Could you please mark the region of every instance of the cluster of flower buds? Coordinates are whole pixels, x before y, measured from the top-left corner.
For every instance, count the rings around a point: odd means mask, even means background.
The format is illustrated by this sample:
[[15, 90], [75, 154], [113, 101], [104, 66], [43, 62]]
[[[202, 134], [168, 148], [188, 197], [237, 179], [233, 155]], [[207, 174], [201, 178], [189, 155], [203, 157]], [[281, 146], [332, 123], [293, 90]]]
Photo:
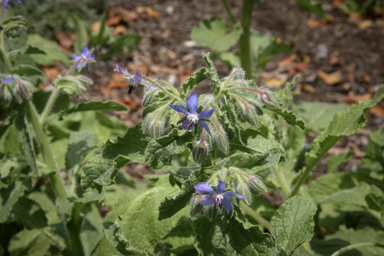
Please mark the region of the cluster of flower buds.
[[31, 95], [32, 95], [34, 87], [32, 82], [27, 79], [23, 77], [19, 77], [18, 75], [14, 75], [6, 80], [7, 81], [4, 81], [0, 79], [0, 93], [1, 97], [0, 99], [3, 104], [7, 107], [11, 103], [13, 96], [19, 104], [23, 102], [23, 99], [30, 99]]

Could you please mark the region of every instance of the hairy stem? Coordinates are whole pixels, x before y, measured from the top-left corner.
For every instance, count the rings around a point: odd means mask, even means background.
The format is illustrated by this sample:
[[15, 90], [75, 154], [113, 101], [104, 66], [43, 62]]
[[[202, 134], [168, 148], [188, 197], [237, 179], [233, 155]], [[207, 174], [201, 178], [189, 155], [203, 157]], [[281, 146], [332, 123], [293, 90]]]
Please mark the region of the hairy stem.
[[40, 145], [40, 149], [47, 166], [54, 172], [49, 174], [49, 177], [58, 197], [65, 199], [67, 198], [67, 194], [62, 178], [60, 177], [59, 168], [55, 159], [48, 140], [47, 136], [46, 136], [42, 127], [36, 110], [34, 106], [31, 101], [28, 101], [28, 111]]
[[384, 245], [376, 243], [370, 242], [366, 242], [362, 243], [359, 243], [350, 245], [342, 248], [332, 254], [331, 256], [336, 256], [341, 255], [341, 254], [350, 250], [362, 247], [379, 247], [384, 248]]
[[281, 187], [283, 195], [285, 200], [289, 199], [291, 192], [290, 194], [290, 189], [286, 180], [284, 176], [281, 172], [277, 167], [273, 167], [274, 173], [277, 178], [278, 181]]
[[246, 204], [244, 202], [240, 201], [240, 206], [245, 212], [245, 213], [251, 217], [263, 226], [268, 230], [270, 230], [270, 226], [269, 222], [260, 215], [257, 213], [251, 208]]
[[230, 19], [233, 24], [236, 24], [237, 22], [234, 16], [231, 11], [230, 7], [227, 1], [228, 0], [221, 0], [224, 7]]
[[2, 60], [5, 65], [5, 66], [9, 72], [12, 70], [12, 65], [7, 56], [5, 50], [4, 35], [4, 31], [3, 29], [0, 33], [0, 44], [1, 42], [0, 49], [0, 60]]
[[239, 41], [240, 54], [241, 64], [244, 69], [246, 73], [246, 78], [248, 79], [252, 79], [252, 62], [251, 58], [250, 39], [250, 25], [252, 17], [252, 13], [254, 1], [252, 0], [243, 0], [243, 4], [241, 18], [241, 24], [243, 31]]

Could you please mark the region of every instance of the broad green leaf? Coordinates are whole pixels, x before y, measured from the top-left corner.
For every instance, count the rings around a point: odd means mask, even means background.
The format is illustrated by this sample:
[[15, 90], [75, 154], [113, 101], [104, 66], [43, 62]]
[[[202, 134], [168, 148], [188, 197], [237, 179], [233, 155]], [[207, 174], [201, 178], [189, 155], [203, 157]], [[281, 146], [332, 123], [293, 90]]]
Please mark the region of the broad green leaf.
[[24, 229], [13, 236], [8, 247], [11, 256], [41, 256], [45, 255], [50, 247], [50, 241], [42, 231], [37, 229], [30, 230]]
[[110, 255], [123, 256], [109, 241], [104, 235], [100, 242], [92, 253], [91, 255], [94, 256], [103, 256]]
[[126, 106], [114, 101], [90, 101], [86, 102], [83, 102], [78, 104], [74, 107], [69, 109], [64, 112], [65, 114], [69, 114], [77, 112], [88, 111], [127, 111], [129, 110]]
[[172, 229], [165, 237], [162, 241], [167, 242], [168, 242], [172, 245], [171, 252], [174, 253], [181, 254], [185, 253], [186, 250], [189, 250], [194, 249], [194, 241], [195, 235], [192, 228], [192, 221], [190, 217], [186, 217], [184, 216], [178, 221], [177, 226]]
[[384, 145], [384, 131], [373, 131], [368, 139], [368, 143], [364, 150], [365, 154], [364, 158], [373, 161], [380, 163], [384, 171], [384, 155], [382, 149]]
[[230, 49], [233, 45], [237, 43], [242, 33], [242, 29], [237, 23], [233, 25], [231, 29], [228, 28], [228, 25], [224, 18], [218, 17], [207, 19], [202, 21], [197, 25], [193, 29], [190, 36], [192, 40], [196, 41], [197, 46], [210, 47], [213, 51], [220, 52], [226, 51]]
[[285, 150], [287, 153], [288, 158], [293, 159], [297, 159], [302, 151], [304, 148], [305, 150], [306, 138], [304, 132], [297, 126], [289, 126], [286, 131], [285, 141], [283, 142]]
[[34, 201], [25, 196], [19, 199], [13, 207], [12, 211], [12, 215], [16, 216], [18, 220], [26, 225], [26, 227], [30, 228], [30, 229], [34, 228], [41, 229], [47, 226], [48, 223], [46, 218], [45, 213], [38, 204]]
[[303, 243], [312, 239], [315, 222], [314, 224], [313, 218], [316, 212], [316, 207], [311, 200], [304, 197], [294, 197], [287, 200], [275, 213], [270, 222], [271, 228], [271, 233], [275, 239], [277, 246], [278, 252], [285, 252], [288, 256]]
[[117, 38], [113, 45], [110, 49], [106, 54], [101, 56], [101, 58], [112, 58], [110, 57], [123, 53], [128, 48], [129, 52], [133, 52], [137, 47], [142, 37], [140, 35], [131, 33], [126, 33], [128, 34], [121, 35]]
[[263, 70], [270, 59], [271, 59], [278, 54], [283, 53], [291, 53], [292, 51], [289, 46], [283, 43], [276, 43], [276, 36], [272, 35], [267, 35], [255, 30], [250, 30], [250, 37], [251, 53], [254, 60], [258, 65], [259, 70]]
[[5, 223], [8, 218], [13, 207], [19, 199], [19, 198], [23, 196], [26, 189], [22, 182], [18, 180], [7, 188], [0, 189], [0, 223]]
[[150, 167], [155, 169], [159, 169], [165, 165], [170, 165], [173, 156], [183, 152], [188, 148], [188, 144], [191, 144], [195, 139], [191, 133], [180, 130], [176, 128], [171, 131], [171, 132], [164, 136], [156, 139], [152, 139], [148, 144], [145, 150], [145, 161]]
[[193, 221], [193, 227], [196, 234], [195, 246], [199, 253], [199, 255], [205, 256], [210, 255], [216, 256], [235, 255], [241, 256], [246, 255], [277, 255], [277, 251], [274, 244], [273, 240], [269, 234], [263, 233], [260, 231], [258, 227], [252, 227], [249, 229], [245, 229], [242, 224], [238, 222], [235, 218], [231, 218], [225, 215], [220, 215], [213, 220], [210, 220], [205, 217], [200, 218]]
[[73, 17], [75, 25], [75, 31], [76, 37], [74, 41], [74, 50], [80, 52], [82, 52], [83, 47], [88, 45], [88, 35], [87, 30], [88, 26], [85, 21], [84, 21], [81, 19], [75, 14], [73, 14]]
[[231, 52], [225, 52], [221, 53], [216, 53], [212, 54], [212, 59], [215, 60], [219, 60], [224, 63], [228, 66], [228, 70], [232, 70], [235, 67], [240, 67], [241, 65], [241, 61], [239, 56]]
[[34, 175], [38, 175], [35, 152], [34, 151], [33, 146], [33, 142], [31, 136], [31, 131], [33, 135], [33, 133], [31, 127], [29, 127], [26, 121], [26, 117], [25, 110], [26, 105], [24, 104], [23, 106], [19, 108], [19, 113], [15, 123], [16, 133], [17, 131], [17, 137], [20, 144], [25, 158]]
[[327, 19], [325, 15], [325, 13], [321, 1], [307, 0], [295, 0], [298, 4], [303, 10], [313, 12], [325, 19]]
[[107, 186], [113, 184], [113, 180], [116, 175], [117, 170], [113, 169], [113, 160], [111, 159], [104, 158], [100, 155], [96, 155], [92, 158], [88, 162], [84, 167], [84, 169], [81, 178], [81, 185], [84, 190], [95, 187], [100, 191], [102, 186]]
[[36, 34], [32, 34], [28, 36], [28, 43], [29, 45], [44, 49], [46, 53], [46, 55], [36, 54], [37, 55], [33, 54], [30, 55], [35, 62], [40, 65], [44, 65], [48, 66], [53, 64], [56, 61], [60, 61], [69, 66], [69, 63], [67, 55], [65, 51], [61, 48], [60, 48], [58, 44], [52, 41], [50, 41]]
[[93, 149], [97, 147], [97, 140], [94, 134], [88, 131], [83, 131], [79, 132], [72, 132], [69, 139], [67, 152], [65, 156], [66, 162], [66, 169], [68, 170], [72, 168], [76, 165], [81, 163], [82, 156], [87, 153]]
[[41, 48], [29, 45], [26, 45], [21, 48], [14, 50], [13, 50], [8, 53], [8, 57], [10, 61], [13, 61], [16, 57], [17, 55], [30, 54], [39, 54], [46, 55], [46, 52], [43, 50]]
[[354, 156], [354, 152], [352, 151], [347, 152], [349, 153], [342, 153], [335, 155], [333, 155], [328, 158], [327, 165], [327, 173], [334, 173], [345, 163], [352, 157]]
[[11, 173], [9, 172], [15, 171], [22, 166], [19, 162], [17, 158], [11, 158], [4, 156], [0, 161], [0, 179], [3, 179], [7, 177]]
[[162, 221], [158, 221], [159, 212], [158, 208], [163, 198], [167, 196], [171, 196], [179, 193], [180, 189], [177, 187], [172, 187], [169, 183], [155, 187], [143, 194], [137, 197], [128, 203], [121, 212], [121, 220], [120, 224], [122, 233], [127, 240], [130, 247], [143, 251], [154, 245], [167, 235], [172, 229], [176, 227], [179, 220], [182, 216], [186, 216], [188, 212], [187, 208], [171, 218]]
[[[359, 230], [347, 229], [340, 230], [332, 235], [328, 235], [325, 240], [313, 239], [311, 242], [311, 247], [314, 251], [316, 256], [327, 256], [331, 255], [342, 248], [347, 246], [370, 242], [371, 243], [376, 243], [383, 244], [384, 238], [384, 231], [376, 231], [369, 228]], [[374, 247], [370, 247], [363, 247], [355, 248], [346, 252], [342, 254], [343, 256], [364, 255], [384, 255], [384, 248]]]
[[82, 84], [73, 80], [69, 79], [60, 78], [53, 80], [53, 83], [57, 89], [58, 89], [62, 90], [60, 91], [70, 96], [79, 96], [83, 97], [83, 96], [82, 92], [86, 90], [86, 87]]
[[188, 77], [186, 81], [181, 84], [180, 89], [180, 96], [182, 99], [186, 99], [190, 91], [194, 88], [201, 82], [208, 78], [209, 77], [209, 73], [206, 68], [202, 68], [199, 70], [195, 71], [192, 75]]
[[92, 252], [96, 247], [100, 241], [103, 237], [103, 220], [96, 206], [92, 204], [91, 210], [85, 214], [83, 222], [81, 227], [80, 234], [80, 238], [84, 252], [85, 256], [90, 256]]
[[15, 74], [22, 76], [27, 77], [34, 80], [36, 82], [40, 81], [44, 82], [46, 81], [46, 77], [44, 72], [41, 70], [36, 68], [29, 65], [19, 64], [21, 65], [18, 65], [12, 69], [12, 73]]
[[307, 102], [303, 101], [301, 102], [297, 102], [292, 105], [292, 110], [301, 118], [305, 121], [306, 127], [306, 132], [320, 132], [326, 129], [336, 113], [344, 111], [348, 109], [348, 105], [344, 103], [338, 103], [312, 102]]
[[60, 215], [64, 215], [68, 222], [72, 217], [72, 214], [75, 203], [68, 200], [57, 197], [55, 202], [56, 208], [58, 212]]
[[340, 192], [340, 190], [354, 188], [355, 184], [350, 175], [343, 173], [336, 173], [332, 174], [328, 174], [320, 177], [310, 183], [308, 187], [308, 191], [311, 196], [314, 200], [317, 205], [321, 201], [327, 197]]

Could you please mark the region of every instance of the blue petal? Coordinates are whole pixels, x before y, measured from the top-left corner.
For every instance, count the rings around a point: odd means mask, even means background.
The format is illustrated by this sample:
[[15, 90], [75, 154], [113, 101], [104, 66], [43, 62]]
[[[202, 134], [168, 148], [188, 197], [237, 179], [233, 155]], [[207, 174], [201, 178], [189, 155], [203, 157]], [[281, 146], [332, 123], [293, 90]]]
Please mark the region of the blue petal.
[[95, 58], [95, 54], [96, 53], [92, 52], [88, 59], [90, 60], [94, 60]]
[[116, 72], [120, 75], [124, 75], [124, 74], [120, 66], [116, 63]]
[[170, 107], [178, 112], [180, 112], [186, 115], [187, 116], [190, 114], [187, 109], [181, 106], [177, 105], [169, 105]]
[[88, 55], [89, 51], [89, 50], [87, 46], [84, 46], [82, 52], [82, 56], [84, 57]]
[[72, 54], [71, 54], [74, 60], [76, 61], [81, 58], [79, 57], [81, 56], [79, 56]]
[[236, 195], [235, 193], [231, 192], [226, 192], [222, 195], [225, 197], [228, 196], [226, 197], [231, 196], [241, 198], [242, 198], [246, 197], [241, 195]]
[[187, 119], [182, 122], [182, 126], [181, 127], [186, 130], [187, 130], [187, 127], [189, 131], [190, 130], [194, 127], [194, 124], [192, 125], [188, 128], [189, 123], [189, 119], [188, 121]]
[[14, 80], [14, 77], [10, 77], [10, 78], [6, 80], [6, 83], [9, 83]]
[[222, 201], [222, 203], [227, 212], [228, 216], [231, 210], [231, 200], [229, 198], [225, 197], [224, 198]]
[[191, 114], [195, 114], [197, 113], [198, 105], [198, 97], [194, 91], [189, 97], [186, 102], [186, 104], [188, 108], [189, 109]]
[[219, 182], [216, 188], [216, 193], [218, 194], [222, 194], [222, 193], [225, 189], [225, 185], [223, 181], [219, 180]]
[[18, 3], [23, 3], [19, 0], [14, 0]]
[[200, 112], [198, 116], [199, 119], [203, 118], [206, 119], [210, 118], [212, 115], [215, 109], [214, 107], [213, 109], [205, 111]]
[[133, 82], [136, 83], [141, 82], [142, 78], [142, 77], [139, 71], [137, 71], [135, 75], [132, 79]]
[[215, 193], [211, 186], [208, 184], [204, 182], [196, 184], [195, 183], [194, 187], [197, 193], [199, 194], [210, 193], [212, 195], [216, 194]]
[[203, 122], [205, 121], [199, 120], [198, 123], [201, 127], [202, 126], [211, 136], [211, 133], [207, 124], [208, 123]]
[[199, 203], [199, 204], [204, 205], [210, 205], [214, 204], [215, 201], [214, 200], [212, 196], [210, 195], [206, 195]]

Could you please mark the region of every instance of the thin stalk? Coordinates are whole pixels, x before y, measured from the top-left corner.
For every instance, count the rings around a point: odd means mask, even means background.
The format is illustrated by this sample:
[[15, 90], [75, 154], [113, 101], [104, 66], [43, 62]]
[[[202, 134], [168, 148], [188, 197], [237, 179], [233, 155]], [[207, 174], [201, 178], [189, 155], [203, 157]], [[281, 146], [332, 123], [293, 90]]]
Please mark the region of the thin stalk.
[[4, 34], [4, 31], [1, 31], [0, 34], [0, 44], [1, 42], [0, 51], [0, 59], [4, 62], [5, 66], [9, 72], [12, 70], [12, 65], [7, 56], [5, 52]]
[[241, 18], [241, 24], [243, 31], [239, 41], [240, 54], [241, 64], [244, 69], [246, 73], [246, 78], [248, 79], [252, 79], [252, 62], [251, 58], [250, 39], [250, 26], [252, 17], [252, 13], [254, 2], [253, 0], [243, 0], [243, 4]]
[[181, 102], [184, 102], [180, 97], [176, 95], [171, 93], [167, 90], [154, 81], [148, 77], [147, 76], [143, 76], [145, 79], [149, 81], [155, 85], [156, 85], [157, 88], [162, 90], [165, 93]]
[[314, 162], [308, 166], [306, 168], [303, 175], [302, 175], [300, 179], [297, 183], [295, 187], [291, 193], [291, 197], [295, 196], [299, 191], [303, 183], [306, 181], [315, 165], [319, 162], [321, 158], [320, 158], [315, 162]]
[[285, 200], [287, 200], [290, 196], [290, 189], [286, 180], [284, 176], [278, 168], [274, 167], [273, 166], [274, 173], [277, 178], [280, 185], [281, 186], [283, 195]]
[[67, 227], [69, 235], [71, 251], [74, 255], [83, 256], [85, 255], [84, 252], [79, 234], [80, 234], [80, 230], [82, 225], [83, 219], [80, 215], [80, 205], [76, 205], [73, 209], [72, 215], [72, 219], [68, 222]]
[[257, 213], [251, 208], [246, 204], [244, 202], [240, 201], [240, 206], [245, 212], [245, 213], [251, 217], [263, 226], [268, 230], [270, 230], [270, 226], [269, 222], [260, 215]]
[[376, 243], [370, 242], [366, 242], [362, 243], [359, 243], [350, 245], [342, 248], [332, 254], [331, 256], [337, 256], [342, 254], [343, 253], [353, 249], [364, 247], [379, 247], [384, 248], [384, 245]]
[[231, 11], [230, 7], [227, 1], [228, 0], [221, 0], [224, 7], [229, 17], [233, 24], [236, 24], [237, 22], [234, 16]]
[[223, 91], [238, 90], [247, 90], [256, 92], [262, 95], [266, 93], [265, 92], [257, 89], [246, 87], [231, 87], [226, 89]]
[[62, 179], [60, 176], [59, 171], [60, 171], [50, 146], [47, 136], [46, 136], [42, 127], [36, 110], [34, 106], [31, 101], [28, 101], [28, 111], [40, 145], [41, 152], [47, 165], [53, 172], [49, 174], [50, 180], [56, 192], [58, 197], [65, 199], [67, 198], [67, 193]]

